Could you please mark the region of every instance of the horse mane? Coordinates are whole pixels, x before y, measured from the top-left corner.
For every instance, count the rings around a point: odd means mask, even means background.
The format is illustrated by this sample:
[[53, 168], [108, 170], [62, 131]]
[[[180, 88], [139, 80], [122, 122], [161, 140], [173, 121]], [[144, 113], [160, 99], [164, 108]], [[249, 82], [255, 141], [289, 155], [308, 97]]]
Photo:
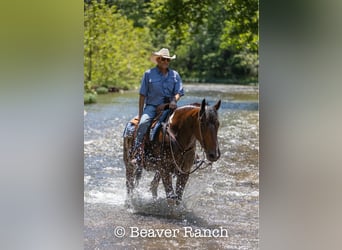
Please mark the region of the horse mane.
[[201, 103], [196, 103], [198, 102], [189, 104], [191, 106], [200, 107], [201, 105]]
[[[190, 112], [192, 116], [198, 113], [200, 109], [202, 104], [197, 102], [189, 104], [188, 104], [181, 106], [180, 106], [175, 110], [177, 113], [180, 112], [179, 114], [186, 112], [186, 113]], [[212, 119], [216, 119], [212, 116], [216, 114], [215, 110], [211, 107], [205, 110], [207, 111], [205, 112], [207, 119], [214, 120]], [[208, 104], [209, 103], [206, 103], [206, 107], [209, 107]], [[173, 119], [173, 114], [172, 117]]]
[[[196, 102], [194, 103], [187, 104], [183, 106], [180, 106], [180, 108], [185, 107], [201, 107], [201, 103]], [[208, 106], [208, 102], [206, 102], [206, 106]]]
[[[197, 109], [201, 107], [201, 103], [194, 102], [196, 103], [193, 103], [178, 107], [177, 110], [182, 111], [180, 110], [185, 110], [183, 111], [187, 112], [187, 110], [192, 111], [193, 115], [196, 111], [196, 114], [199, 110]], [[216, 110], [213, 109], [213, 107], [210, 107], [208, 105], [208, 103], [206, 103], [206, 107], [209, 107], [206, 111], [205, 113], [207, 118], [208, 119], [212, 121], [215, 119], [217, 119], [217, 115]]]
[[196, 102], [196, 103], [187, 104], [182, 106], [177, 107], [180, 109], [184, 108], [188, 108], [201, 107], [201, 104]]

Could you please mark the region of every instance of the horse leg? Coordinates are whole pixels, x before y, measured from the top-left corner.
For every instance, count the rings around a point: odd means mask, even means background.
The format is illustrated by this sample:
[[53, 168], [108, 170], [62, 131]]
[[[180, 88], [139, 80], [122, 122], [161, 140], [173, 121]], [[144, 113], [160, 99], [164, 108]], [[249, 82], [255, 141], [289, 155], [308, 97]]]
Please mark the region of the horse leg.
[[157, 192], [158, 187], [161, 176], [160, 177], [160, 173], [158, 170], [155, 174], [154, 178], [151, 183], [151, 187], [150, 189], [152, 193], [153, 198], [156, 199], [158, 195]]
[[[184, 174], [178, 173], [177, 177], [176, 188], [176, 192], [178, 203], [182, 200], [183, 193], [187, 182], [189, 178], [189, 174]], [[194, 161], [195, 155], [195, 151], [192, 151], [188, 152], [184, 157], [184, 163], [182, 167], [183, 171], [186, 172], [190, 172]]]
[[184, 191], [184, 189], [189, 177], [189, 174], [180, 174], [179, 176], [178, 174], [176, 185], [176, 193], [178, 202], [182, 200], [182, 196]]
[[134, 167], [130, 164], [126, 164], [126, 179], [127, 195], [132, 194], [134, 187]]
[[167, 202], [168, 200], [169, 205], [173, 205], [174, 202], [177, 197], [176, 196], [173, 189], [172, 184], [172, 174], [170, 172], [166, 172], [162, 171], [164, 172], [161, 174], [162, 179], [166, 194]]
[[131, 146], [132, 148], [133, 139], [129, 137], [124, 137], [124, 152], [123, 156], [126, 170], [126, 179], [127, 195], [132, 194], [134, 187], [134, 171], [135, 173], [134, 166], [131, 164], [130, 163], [129, 157]]

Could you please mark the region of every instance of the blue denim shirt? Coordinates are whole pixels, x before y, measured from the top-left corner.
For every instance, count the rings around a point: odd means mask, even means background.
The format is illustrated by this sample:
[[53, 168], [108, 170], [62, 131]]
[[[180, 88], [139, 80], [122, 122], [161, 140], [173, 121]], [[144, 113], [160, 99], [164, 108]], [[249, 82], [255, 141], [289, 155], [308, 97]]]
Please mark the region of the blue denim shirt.
[[168, 74], [165, 76], [161, 73], [157, 67], [155, 67], [146, 71], [143, 76], [140, 89], [140, 94], [145, 96], [145, 105], [152, 105], [157, 106], [164, 103], [165, 97], [169, 98], [173, 97], [177, 94], [180, 94], [180, 96], [184, 96], [184, 92], [180, 75], [176, 71], [169, 68], [168, 70]]

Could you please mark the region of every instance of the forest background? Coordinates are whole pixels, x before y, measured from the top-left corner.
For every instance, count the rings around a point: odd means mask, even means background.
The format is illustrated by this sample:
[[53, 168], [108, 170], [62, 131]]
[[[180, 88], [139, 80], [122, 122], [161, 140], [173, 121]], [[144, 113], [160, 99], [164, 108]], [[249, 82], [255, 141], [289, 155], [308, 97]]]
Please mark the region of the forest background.
[[133, 89], [138, 87], [144, 71], [154, 66], [149, 59], [152, 53], [164, 47], [169, 49], [171, 54], [177, 54], [177, 59], [173, 61], [170, 67], [175, 68], [180, 74], [184, 82], [210, 83], [249, 84], [258, 84], [258, 25], [259, 17], [258, 0], [113, 0], [84, 0], [84, 85], [85, 95], [121, 90]]

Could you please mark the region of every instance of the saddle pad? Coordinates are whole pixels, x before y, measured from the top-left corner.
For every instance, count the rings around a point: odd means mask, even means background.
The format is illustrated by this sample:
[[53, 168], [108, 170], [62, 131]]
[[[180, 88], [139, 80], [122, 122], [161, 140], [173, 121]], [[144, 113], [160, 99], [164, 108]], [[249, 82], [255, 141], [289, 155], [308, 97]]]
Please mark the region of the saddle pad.
[[123, 137], [133, 137], [134, 135], [134, 133], [139, 121], [138, 122], [138, 117], [136, 117], [134, 118], [127, 123], [125, 129], [123, 133]]
[[130, 120], [130, 124], [131, 123], [136, 126], [138, 125], [139, 121], [138, 116], [135, 117]]
[[[132, 118], [130, 121], [131, 124], [135, 126], [138, 126], [139, 122], [137, 115], [136, 117]], [[152, 122], [152, 124], [151, 128], [153, 128], [156, 124], [158, 121], [155, 117]]]

